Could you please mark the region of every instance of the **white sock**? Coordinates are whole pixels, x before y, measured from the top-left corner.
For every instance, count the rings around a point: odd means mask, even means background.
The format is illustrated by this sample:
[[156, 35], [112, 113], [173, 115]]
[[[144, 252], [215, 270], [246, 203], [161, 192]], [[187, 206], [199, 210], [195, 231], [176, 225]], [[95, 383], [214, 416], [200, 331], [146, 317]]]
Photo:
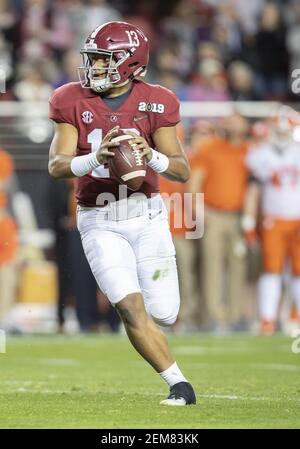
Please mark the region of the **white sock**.
[[281, 297], [282, 285], [281, 274], [276, 274], [264, 273], [260, 278], [258, 286], [258, 295], [259, 315], [260, 319], [265, 320], [272, 321], [276, 320], [280, 298]]
[[159, 374], [170, 387], [171, 387], [177, 383], [182, 382], [188, 382], [186, 378], [184, 377], [182, 373], [178, 367], [176, 362], [174, 362], [169, 368]]
[[291, 280], [291, 291], [292, 297], [296, 306], [298, 314], [299, 319], [300, 317], [300, 276], [293, 276]]

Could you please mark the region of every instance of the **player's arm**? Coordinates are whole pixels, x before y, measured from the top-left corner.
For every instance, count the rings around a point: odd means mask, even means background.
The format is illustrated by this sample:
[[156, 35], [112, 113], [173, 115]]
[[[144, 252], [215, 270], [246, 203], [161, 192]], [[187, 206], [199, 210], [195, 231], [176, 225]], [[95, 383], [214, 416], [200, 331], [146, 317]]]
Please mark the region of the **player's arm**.
[[142, 137], [132, 132], [126, 132], [133, 136], [131, 143], [141, 150], [143, 156], [145, 156], [148, 164], [153, 170], [174, 181], [185, 182], [189, 179], [191, 171], [189, 163], [179, 140], [177, 137], [177, 131], [175, 126], [171, 126], [169, 127], [162, 127], [157, 129], [152, 136], [153, 140], [158, 151], [150, 148], [146, 140]]
[[113, 128], [104, 138], [99, 146], [98, 151], [81, 156], [75, 156], [77, 150], [78, 140], [78, 131], [73, 125], [66, 123], [55, 123], [55, 133], [50, 147], [48, 168], [49, 174], [53, 177], [58, 179], [63, 178], [77, 177], [83, 176], [105, 162], [108, 156], [114, 157], [114, 153], [110, 152], [109, 149], [112, 146], [116, 146], [116, 143], [110, 143], [110, 139], [114, 137], [118, 132], [118, 127]]
[[246, 240], [251, 244], [257, 240], [256, 230], [257, 226], [257, 219], [259, 211], [260, 202], [261, 194], [261, 186], [258, 180], [252, 177], [250, 177], [248, 185], [246, 191], [245, 195], [243, 213], [241, 221], [241, 226], [245, 236]]
[[48, 170], [50, 175], [55, 178], [69, 178], [75, 176], [71, 169], [71, 162], [75, 155], [77, 149], [78, 137], [78, 132], [76, 128], [72, 125], [67, 123], [55, 123], [55, 131], [53, 139], [50, 147], [49, 156]]
[[244, 203], [244, 216], [246, 216], [251, 217], [252, 221], [256, 221], [258, 215], [259, 207], [261, 192], [261, 188], [260, 183], [255, 179], [250, 177], [249, 182], [246, 191]]
[[[191, 172], [190, 166], [188, 160], [180, 142], [177, 136], [177, 131], [175, 126], [170, 127], [162, 127], [157, 129], [154, 133], [152, 137], [154, 142], [160, 153], [168, 157], [169, 161], [168, 167], [166, 171], [162, 172], [162, 175], [172, 180], [181, 182], [185, 182], [189, 179]], [[150, 155], [147, 157], [150, 158]], [[153, 156], [151, 153], [151, 157]]]

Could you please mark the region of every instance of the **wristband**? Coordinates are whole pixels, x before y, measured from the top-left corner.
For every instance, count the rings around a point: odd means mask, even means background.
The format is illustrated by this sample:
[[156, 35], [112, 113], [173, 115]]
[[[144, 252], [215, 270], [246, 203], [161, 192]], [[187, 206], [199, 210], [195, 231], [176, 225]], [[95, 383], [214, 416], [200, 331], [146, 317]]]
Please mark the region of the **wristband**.
[[152, 152], [152, 156], [151, 160], [147, 162], [148, 166], [154, 170], [155, 172], [160, 173], [164, 172], [168, 169], [169, 163], [169, 158], [165, 155], [151, 148]]
[[72, 159], [70, 168], [73, 174], [78, 177], [81, 177], [85, 175], [101, 165], [98, 160], [96, 154], [96, 152], [93, 152], [83, 156], [77, 156]]

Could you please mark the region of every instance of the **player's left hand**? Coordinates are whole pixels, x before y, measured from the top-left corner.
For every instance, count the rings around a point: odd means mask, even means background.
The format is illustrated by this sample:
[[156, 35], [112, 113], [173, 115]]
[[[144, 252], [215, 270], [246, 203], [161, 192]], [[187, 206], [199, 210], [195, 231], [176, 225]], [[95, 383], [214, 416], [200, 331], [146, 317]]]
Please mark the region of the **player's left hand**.
[[152, 152], [151, 148], [145, 139], [141, 136], [134, 132], [126, 130], [126, 134], [130, 135], [133, 137], [130, 141], [130, 143], [134, 149], [138, 149], [142, 151], [141, 156], [145, 156], [147, 161], [150, 161], [152, 157]]

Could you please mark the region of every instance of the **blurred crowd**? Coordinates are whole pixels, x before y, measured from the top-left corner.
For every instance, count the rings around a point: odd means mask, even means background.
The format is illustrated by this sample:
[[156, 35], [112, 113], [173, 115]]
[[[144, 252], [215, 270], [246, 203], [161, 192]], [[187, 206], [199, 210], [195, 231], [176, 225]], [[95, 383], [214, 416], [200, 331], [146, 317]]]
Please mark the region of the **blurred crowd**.
[[[90, 31], [100, 24], [111, 20], [125, 20], [140, 26], [151, 41], [151, 57], [147, 81], [161, 84], [175, 92], [182, 101], [277, 101], [282, 103], [297, 100], [291, 89], [291, 72], [300, 66], [300, 48], [297, 41], [300, 30], [300, 0], [281, 1], [253, 0], [182, 0], [163, 2], [156, 1], [54, 0], [0, 0], [0, 67], [6, 74], [6, 92], [0, 95], [0, 100], [33, 101], [47, 101], [52, 90], [65, 83], [78, 80], [77, 67], [82, 63], [79, 51]], [[178, 129], [179, 137], [184, 143], [192, 168], [192, 175], [188, 184], [170, 183], [161, 176], [161, 191], [168, 194], [204, 192], [204, 236], [200, 239], [184, 238], [193, 229], [184, 222], [186, 204], [182, 204], [182, 226], [175, 226], [173, 204], [168, 204], [170, 211], [170, 224], [176, 249], [182, 302], [179, 318], [173, 330], [226, 332], [252, 329], [253, 324], [259, 319], [258, 333], [273, 334], [280, 324], [292, 321], [300, 322], [300, 267], [294, 261], [300, 259], [300, 214], [289, 223], [269, 223], [265, 230], [262, 224], [265, 217], [260, 205], [262, 192], [258, 192], [256, 169], [248, 161], [249, 153], [265, 145], [274, 147], [274, 133], [283, 140], [279, 154], [288, 154], [280, 151], [292, 144], [299, 148], [299, 123], [290, 117], [298, 116], [289, 111], [284, 116], [289, 125], [280, 136], [280, 126], [268, 120], [253, 122], [236, 113], [224, 119], [196, 120]], [[57, 316], [58, 329], [63, 331], [66, 319], [66, 305], [74, 305], [80, 330], [84, 332], [98, 331], [100, 323], [105, 323], [110, 331], [118, 331], [119, 319], [97, 287], [83, 254], [76, 224], [76, 208], [72, 182], [66, 181], [55, 182], [50, 180], [46, 201], [56, 242], [52, 256], [58, 269]], [[3, 148], [0, 153], [0, 324], [17, 297], [16, 266], [18, 247], [18, 233], [6, 192], [14, 170], [13, 159]], [[272, 180], [275, 188], [275, 204], [281, 187], [289, 184], [284, 157], [277, 168], [283, 172]], [[295, 253], [274, 239], [274, 230], [280, 234], [286, 225], [284, 241], [291, 241]], [[300, 164], [293, 158], [286, 163], [293, 164], [291, 180], [297, 186]], [[190, 212], [196, 226], [198, 204], [193, 200]], [[281, 280], [291, 278], [291, 295]], [[288, 200], [295, 200], [295, 193], [288, 192]], [[270, 266], [270, 254], [277, 264]], [[286, 256], [291, 257], [290, 264], [286, 265]], [[293, 140], [295, 129], [298, 139]]]
[[299, 66], [300, 54], [298, 39], [300, 31], [300, 0], [273, 0], [172, 0], [165, 2], [143, 0], [137, 1], [113, 0], [109, 2], [105, 0], [0, 0], [0, 68], [6, 73], [7, 93], [0, 99], [35, 100], [47, 100], [52, 89], [66, 82], [77, 81], [77, 68], [81, 62], [79, 51], [89, 33], [101, 23], [114, 20], [125, 20], [141, 27], [151, 42], [151, 60], [147, 81], [161, 83], [177, 93], [181, 100], [195, 101], [260, 100], [283, 100], [294, 99], [290, 89], [291, 71]]

